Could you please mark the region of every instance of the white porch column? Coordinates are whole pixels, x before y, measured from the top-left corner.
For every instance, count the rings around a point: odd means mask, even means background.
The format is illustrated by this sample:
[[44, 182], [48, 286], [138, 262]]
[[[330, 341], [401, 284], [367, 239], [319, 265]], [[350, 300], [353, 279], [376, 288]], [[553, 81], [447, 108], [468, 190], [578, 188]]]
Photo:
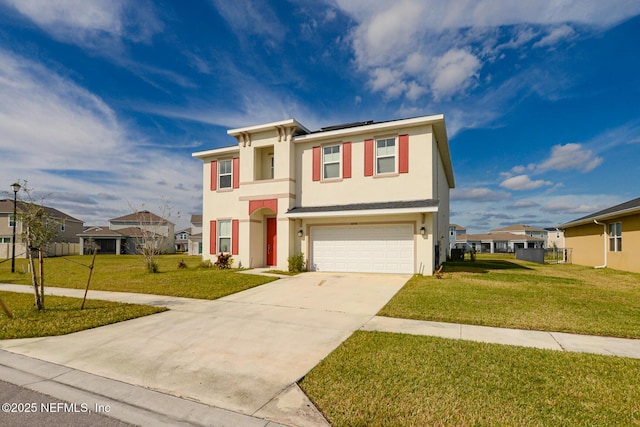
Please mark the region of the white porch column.
[[121, 251], [121, 238], [116, 238], [116, 255], [120, 255]]

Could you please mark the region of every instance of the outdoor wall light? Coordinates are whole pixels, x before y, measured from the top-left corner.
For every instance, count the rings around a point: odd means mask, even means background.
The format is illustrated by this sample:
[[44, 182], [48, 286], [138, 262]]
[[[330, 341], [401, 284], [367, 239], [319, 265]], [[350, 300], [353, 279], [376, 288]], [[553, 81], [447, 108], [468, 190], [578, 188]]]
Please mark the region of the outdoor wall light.
[[302, 229], [300, 229], [297, 233], [298, 237], [302, 238], [304, 234]]
[[424, 236], [425, 234], [426, 236], [426, 229], [424, 226], [420, 228], [420, 234]]

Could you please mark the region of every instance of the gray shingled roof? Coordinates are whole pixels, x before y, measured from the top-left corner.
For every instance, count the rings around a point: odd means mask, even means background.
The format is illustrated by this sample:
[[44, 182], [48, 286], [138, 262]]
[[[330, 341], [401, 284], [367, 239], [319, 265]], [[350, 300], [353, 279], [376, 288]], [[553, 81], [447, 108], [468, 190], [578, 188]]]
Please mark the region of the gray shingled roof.
[[619, 215], [640, 212], [640, 197], [602, 210], [560, 225], [559, 228], [563, 228], [580, 225], [591, 222], [594, 220], [602, 219]]
[[314, 213], [327, 212], [349, 211], [366, 210], [391, 209], [421, 208], [424, 207], [438, 207], [440, 201], [436, 199], [423, 199], [425, 200], [403, 201], [367, 203], [360, 203], [341, 205], [318, 206], [308, 207], [295, 207], [288, 210], [286, 214]]
[[[52, 218], [73, 221], [84, 222], [56, 209], [51, 207], [43, 206], [48, 216]], [[5, 199], [0, 199], [0, 213], [6, 213], [13, 214], [13, 200]], [[16, 204], [16, 209], [18, 213], [22, 213], [26, 211], [29, 204], [30, 203], [18, 200]]]

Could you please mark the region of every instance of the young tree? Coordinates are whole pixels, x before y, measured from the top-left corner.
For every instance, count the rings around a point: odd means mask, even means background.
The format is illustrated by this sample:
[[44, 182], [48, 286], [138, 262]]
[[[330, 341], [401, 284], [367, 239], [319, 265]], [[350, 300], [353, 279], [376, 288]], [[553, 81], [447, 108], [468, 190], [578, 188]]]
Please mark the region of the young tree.
[[[24, 192], [26, 196], [26, 200], [20, 197], [21, 213], [17, 216], [23, 225], [22, 238], [28, 248], [27, 252], [28, 256], [35, 299], [35, 304], [38, 310], [42, 310], [45, 308], [44, 287], [44, 251], [48, 244], [58, 235], [59, 225], [58, 221], [51, 217], [42, 203], [38, 204], [34, 199], [32, 190], [27, 187], [27, 183], [25, 180], [20, 191]], [[38, 262], [38, 273], [36, 273], [35, 262], [34, 258], [37, 254]]]
[[160, 216], [144, 209], [144, 204], [141, 210], [136, 210], [130, 205], [134, 213], [139, 230], [138, 234], [135, 238], [137, 252], [142, 256], [146, 268], [149, 273], [158, 273], [158, 259], [161, 254], [171, 249], [167, 246], [171, 238], [174, 237], [169, 227], [171, 214], [171, 208], [166, 200], [160, 208]]

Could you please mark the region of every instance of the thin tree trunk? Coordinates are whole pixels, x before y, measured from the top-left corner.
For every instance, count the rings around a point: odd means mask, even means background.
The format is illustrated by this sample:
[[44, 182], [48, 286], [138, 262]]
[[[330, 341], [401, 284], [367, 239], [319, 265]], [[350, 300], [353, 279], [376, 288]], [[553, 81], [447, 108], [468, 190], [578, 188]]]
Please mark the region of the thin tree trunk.
[[30, 247], [28, 247], [29, 260], [29, 264], [31, 272], [32, 282], [34, 289], [35, 300], [35, 304], [38, 310], [42, 310], [38, 286], [38, 282], [36, 274], [34, 258], [33, 257], [33, 253]]
[[44, 281], [44, 264], [43, 247], [39, 248], [39, 263], [40, 293], [41, 309], [45, 309], [45, 304]]

